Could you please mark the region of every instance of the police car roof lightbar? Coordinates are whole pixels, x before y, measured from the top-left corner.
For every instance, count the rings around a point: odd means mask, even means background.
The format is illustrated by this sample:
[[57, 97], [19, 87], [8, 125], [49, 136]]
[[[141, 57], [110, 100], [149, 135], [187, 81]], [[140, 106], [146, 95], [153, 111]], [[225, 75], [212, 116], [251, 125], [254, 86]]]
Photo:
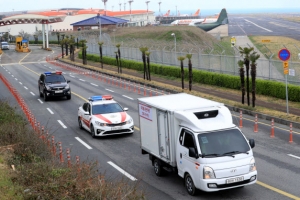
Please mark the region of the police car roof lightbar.
[[53, 73], [49, 72], [44, 72], [45, 75], [51, 75]]
[[111, 100], [114, 98], [110, 95], [105, 95], [101, 96], [93, 96], [87, 99], [90, 101], [96, 101], [107, 100]]

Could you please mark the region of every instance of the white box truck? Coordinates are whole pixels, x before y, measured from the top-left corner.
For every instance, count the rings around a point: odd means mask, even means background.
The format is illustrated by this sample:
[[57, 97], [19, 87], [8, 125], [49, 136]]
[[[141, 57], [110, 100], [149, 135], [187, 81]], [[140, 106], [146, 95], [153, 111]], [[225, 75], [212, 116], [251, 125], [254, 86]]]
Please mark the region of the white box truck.
[[256, 144], [253, 139], [247, 140], [239, 128], [233, 122], [231, 112], [224, 104], [184, 93], [140, 98], [138, 100], [139, 117], [141, 136], [141, 150], [142, 154], [149, 154], [149, 158], [153, 163], [155, 175], [160, 176], [167, 171], [176, 171], [178, 175], [184, 179], [186, 189], [190, 195], [194, 195], [197, 189], [210, 192], [239, 187], [241, 187], [255, 183], [257, 179], [257, 172], [252, 150]]

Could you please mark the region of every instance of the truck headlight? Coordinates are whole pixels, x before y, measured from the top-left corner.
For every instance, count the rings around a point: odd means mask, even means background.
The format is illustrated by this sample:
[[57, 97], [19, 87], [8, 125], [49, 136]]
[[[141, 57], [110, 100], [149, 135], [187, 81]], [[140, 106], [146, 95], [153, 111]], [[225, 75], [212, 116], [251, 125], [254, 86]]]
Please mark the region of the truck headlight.
[[256, 171], [255, 159], [253, 157], [250, 162], [249, 172]]
[[203, 170], [203, 178], [206, 179], [214, 179], [215, 177], [215, 175], [213, 169], [210, 167], [204, 167]]
[[133, 122], [132, 118], [131, 118], [125, 123], [128, 124], [129, 124]]
[[95, 123], [99, 126], [106, 126], [106, 123], [102, 123], [98, 121], [95, 121]]

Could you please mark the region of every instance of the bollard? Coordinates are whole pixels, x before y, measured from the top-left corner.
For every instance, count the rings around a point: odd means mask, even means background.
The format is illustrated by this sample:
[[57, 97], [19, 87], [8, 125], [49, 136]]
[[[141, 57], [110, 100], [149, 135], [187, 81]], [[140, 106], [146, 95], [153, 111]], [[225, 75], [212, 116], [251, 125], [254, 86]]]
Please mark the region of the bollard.
[[76, 156], [76, 162], [78, 174], [80, 171], [80, 165], [79, 160], [79, 156]]
[[243, 127], [242, 114], [242, 110], [240, 110], [240, 118], [239, 127], [242, 128]]
[[40, 134], [40, 122], [37, 122], [37, 132], [39, 136]]
[[258, 132], [258, 126], [257, 119], [257, 115], [256, 113], [255, 118], [254, 131], [254, 132]]
[[130, 81], [129, 79], [128, 87], [128, 91], [130, 91]]
[[52, 152], [55, 157], [56, 155], [56, 149], [55, 145], [54, 136], [52, 136]]
[[273, 138], [274, 138], [274, 120], [272, 117], [271, 124], [271, 132], [270, 137]]
[[67, 155], [67, 158], [68, 162], [67, 160], [68, 164], [68, 167], [71, 168], [71, 161], [70, 156], [70, 152], [69, 147], [66, 151]]
[[293, 139], [292, 130], [292, 123], [290, 123], [290, 132], [289, 139], [289, 143], [293, 143]]
[[146, 96], [145, 84], [144, 87], [144, 96]]
[[140, 83], [138, 89], [138, 94], [140, 94]]
[[134, 90], [134, 94], [136, 91], [136, 83], [133, 84]]
[[158, 89], [156, 87], [156, 96], [158, 96]]
[[152, 95], [152, 90], [150, 86], [149, 94], [150, 98]]
[[63, 157], [62, 146], [61, 142], [58, 142], [59, 148], [59, 152], [60, 162], [63, 163], [64, 161]]
[[124, 90], [126, 90], [126, 81], [124, 79]]

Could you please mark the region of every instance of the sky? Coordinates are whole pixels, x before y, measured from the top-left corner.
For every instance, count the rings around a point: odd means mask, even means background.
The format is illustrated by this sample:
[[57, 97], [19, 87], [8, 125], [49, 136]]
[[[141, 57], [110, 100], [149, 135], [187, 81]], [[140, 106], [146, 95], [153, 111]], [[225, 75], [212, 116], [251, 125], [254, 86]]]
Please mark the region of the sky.
[[[161, 12], [164, 12], [171, 9], [171, 12], [182, 11], [179, 13], [184, 14], [183, 10], [184, 11], [190, 11], [199, 9], [203, 11], [208, 10], [221, 10], [222, 8], [226, 8], [227, 12], [241, 10], [241, 12], [245, 12], [249, 11], [265, 9], [272, 9], [277, 8], [278, 11], [283, 12], [289, 12], [292, 8], [295, 13], [295, 11], [300, 12], [300, 0], [201, 0], [154, 0], [149, 0], [148, 9], [158, 14], [159, 8], [159, 2], [161, 2], [160, 6]], [[20, 11], [27, 10], [43, 10], [47, 9], [70, 8], [82, 8], [86, 9], [91, 8], [99, 8], [104, 9], [104, 5], [103, 0], [0, 0], [0, 12]], [[120, 10], [120, 2], [122, 10], [124, 10], [124, 1], [126, 4], [126, 10], [129, 10], [129, 5], [128, 0], [107, 0], [106, 5], [107, 10]], [[142, 9], [145, 10], [147, 9], [146, 0], [133, 0], [131, 7], [132, 10]]]

